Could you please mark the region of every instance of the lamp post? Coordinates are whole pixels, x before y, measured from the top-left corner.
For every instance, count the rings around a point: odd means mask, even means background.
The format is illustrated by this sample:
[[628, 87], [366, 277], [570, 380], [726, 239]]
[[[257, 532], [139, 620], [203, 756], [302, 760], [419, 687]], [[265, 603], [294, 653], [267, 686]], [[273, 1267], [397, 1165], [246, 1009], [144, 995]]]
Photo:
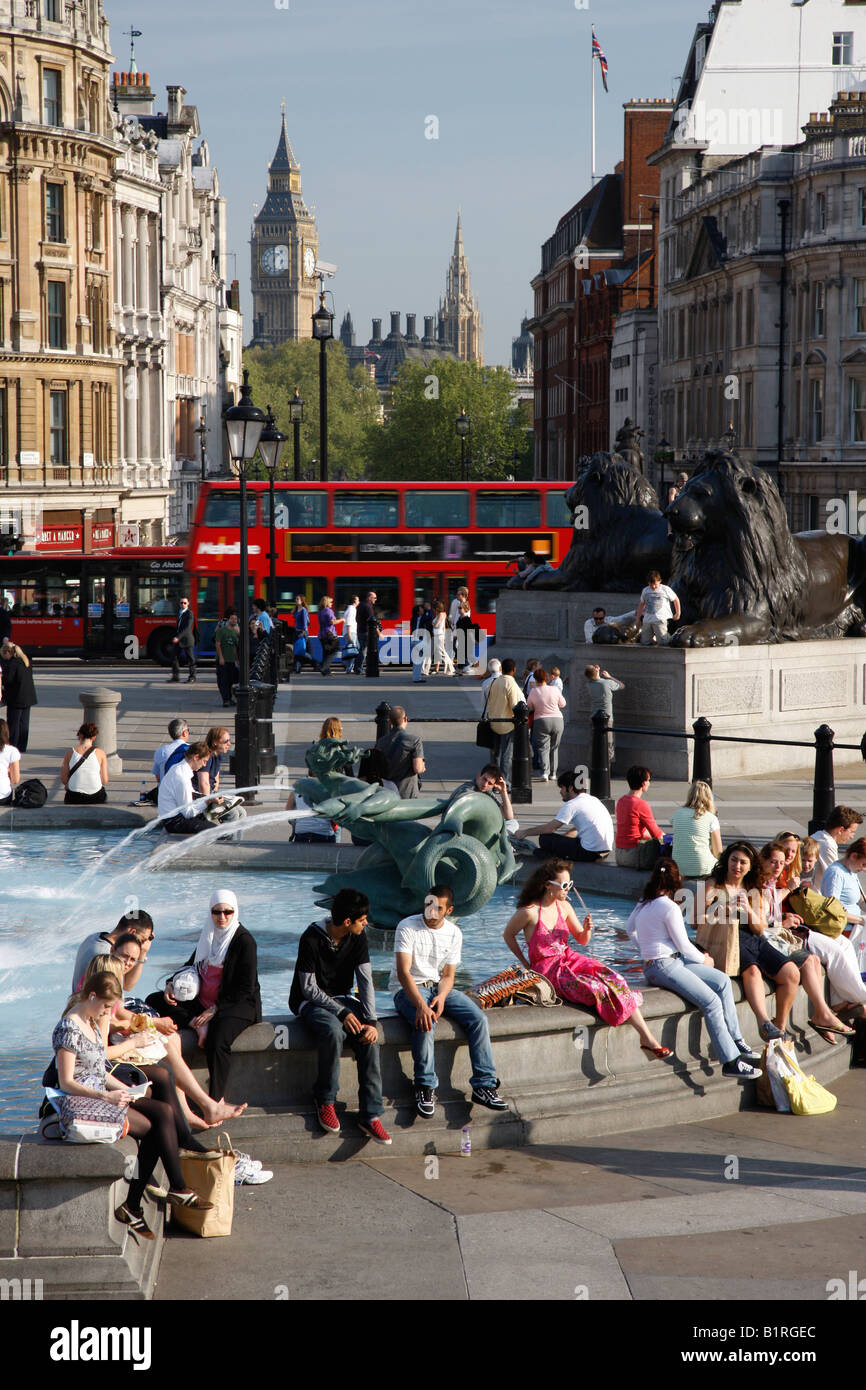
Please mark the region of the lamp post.
[[301, 482], [300, 455], [300, 427], [304, 419], [304, 402], [296, 386], [294, 395], [289, 404], [291, 421], [293, 429], [294, 475], [294, 482]]
[[269, 563], [269, 587], [268, 598], [269, 606], [275, 607], [277, 601], [276, 578], [275, 511], [275, 497], [274, 484], [282, 449], [286, 437], [278, 430], [270, 404], [268, 405], [266, 425], [259, 438], [259, 450], [268, 474], [269, 486], [269, 536], [270, 540]]
[[235, 723], [235, 772], [236, 786], [253, 786], [257, 779], [256, 746], [251, 719], [249, 676], [250, 662], [248, 608], [249, 600], [246, 471], [256, 452], [265, 423], [265, 414], [252, 402], [248, 371], [244, 370], [240, 402], [226, 411], [224, 416], [232, 469], [239, 479], [240, 588], [241, 586], [240, 681], [237, 690], [237, 705]]
[[659, 495], [663, 498], [665, 468], [666, 464], [672, 464], [674, 460], [674, 450], [664, 436], [658, 442], [654, 457], [659, 466]]
[[466, 415], [464, 407], [461, 405], [461, 413], [457, 418], [455, 424], [456, 432], [460, 438], [461, 446], [461, 478], [464, 483], [467, 479], [466, 448], [466, 440], [470, 433], [471, 429], [471, 423], [470, 418]]
[[199, 426], [193, 432], [199, 437], [200, 451], [201, 480], [203, 483], [206, 479], [206, 437], [209, 432], [206, 426], [204, 414], [201, 414]]
[[313, 338], [320, 342], [319, 382], [320, 426], [320, 481], [324, 482], [328, 481], [327, 399], [327, 366], [326, 349], [327, 341], [333, 337], [333, 316], [325, 306], [325, 291], [321, 288], [319, 309], [312, 315], [312, 326]]

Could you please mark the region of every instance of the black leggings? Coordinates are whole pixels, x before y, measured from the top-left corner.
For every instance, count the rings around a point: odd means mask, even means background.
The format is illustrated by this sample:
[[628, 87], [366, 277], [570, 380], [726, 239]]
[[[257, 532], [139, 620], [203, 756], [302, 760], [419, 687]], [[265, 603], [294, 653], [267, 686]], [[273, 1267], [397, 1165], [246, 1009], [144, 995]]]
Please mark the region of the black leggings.
[[152, 1176], [157, 1162], [162, 1159], [171, 1190], [186, 1190], [186, 1184], [180, 1168], [178, 1146], [179, 1140], [185, 1143], [190, 1131], [180, 1108], [175, 1089], [168, 1073], [161, 1067], [148, 1067], [146, 1072], [151, 1082], [152, 1095], [132, 1103], [127, 1112], [130, 1134], [137, 1140], [139, 1147], [135, 1176], [130, 1180], [127, 1202], [132, 1209], [139, 1209], [146, 1185]]

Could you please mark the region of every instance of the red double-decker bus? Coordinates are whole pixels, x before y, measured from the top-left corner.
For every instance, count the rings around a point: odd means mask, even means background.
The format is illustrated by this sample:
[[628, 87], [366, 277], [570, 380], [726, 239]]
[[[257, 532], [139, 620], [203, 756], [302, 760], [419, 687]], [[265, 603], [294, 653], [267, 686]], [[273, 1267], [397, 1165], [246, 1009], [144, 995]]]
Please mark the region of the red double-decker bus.
[[[495, 607], [500, 590], [514, 572], [514, 560], [526, 549], [556, 565], [571, 543], [571, 520], [562, 483], [351, 482], [307, 483], [278, 482], [275, 487], [277, 609], [288, 618], [298, 595], [304, 595], [312, 614], [323, 595], [332, 595], [338, 616], [353, 594], [376, 590], [378, 613], [386, 630], [410, 618], [415, 603], [438, 598], [448, 605], [461, 585], [467, 586], [474, 620], [489, 633], [495, 630]], [[231, 603], [239, 608], [240, 501], [237, 481], [207, 481], [201, 489], [187, 557], [204, 651], [209, 649], [214, 623]], [[267, 597], [270, 549], [268, 484], [248, 483], [247, 509], [250, 597]]]
[[13, 639], [29, 653], [97, 658], [149, 658], [162, 664], [169, 663], [171, 640], [176, 630], [180, 595], [189, 592], [184, 550], [177, 547], [106, 548], [90, 554], [24, 553], [0, 558], [0, 604], [10, 616]]

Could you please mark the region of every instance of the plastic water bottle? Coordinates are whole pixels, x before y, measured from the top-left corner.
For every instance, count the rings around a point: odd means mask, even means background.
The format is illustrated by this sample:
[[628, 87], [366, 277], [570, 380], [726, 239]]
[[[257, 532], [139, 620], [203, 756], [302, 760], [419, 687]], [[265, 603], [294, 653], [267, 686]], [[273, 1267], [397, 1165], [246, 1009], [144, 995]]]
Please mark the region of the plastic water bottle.
[[471, 1133], [469, 1125], [463, 1127], [461, 1137], [460, 1156], [471, 1156]]
[[857, 966], [863, 980], [866, 982], [866, 942], [861, 941], [857, 946]]
[[141, 789], [139, 799], [140, 802], [144, 802], [146, 800], [147, 788], [147, 783], [146, 778], [143, 778], [141, 784]]

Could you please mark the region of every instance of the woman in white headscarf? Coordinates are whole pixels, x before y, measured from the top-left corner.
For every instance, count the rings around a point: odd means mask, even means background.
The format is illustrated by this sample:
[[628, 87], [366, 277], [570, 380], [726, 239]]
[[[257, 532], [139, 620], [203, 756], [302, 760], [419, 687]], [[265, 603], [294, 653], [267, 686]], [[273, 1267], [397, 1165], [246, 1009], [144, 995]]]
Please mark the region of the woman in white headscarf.
[[[167, 988], [166, 999], [175, 1009], [174, 1016], [179, 1025], [195, 1029], [199, 1043], [206, 1053], [209, 1071], [209, 1095], [218, 1101], [225, 1096], [231, 1062], [231, 1044], [239, 1034], [262, 1017], [260, 989], [257, 974], [257, 950], [254, 938], [240, 923], [237, 899], [231, 890], [219, 888], [212, 894], [208, 915], [195, 950], [185, 965], [195, 967], [199, 977], [198, 997], [189, 1004], [178, 1006]], [[182, 1011], [185, 1016], [182, 1021], [176, 1014]]]

